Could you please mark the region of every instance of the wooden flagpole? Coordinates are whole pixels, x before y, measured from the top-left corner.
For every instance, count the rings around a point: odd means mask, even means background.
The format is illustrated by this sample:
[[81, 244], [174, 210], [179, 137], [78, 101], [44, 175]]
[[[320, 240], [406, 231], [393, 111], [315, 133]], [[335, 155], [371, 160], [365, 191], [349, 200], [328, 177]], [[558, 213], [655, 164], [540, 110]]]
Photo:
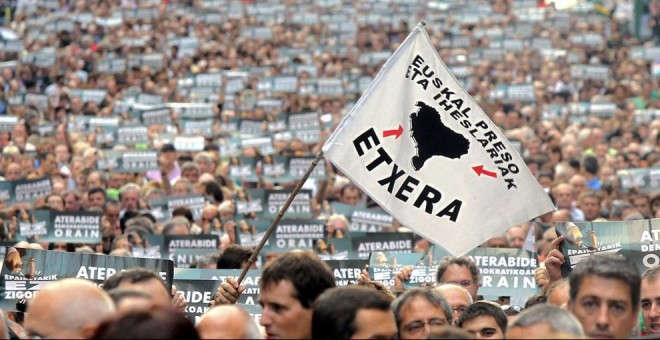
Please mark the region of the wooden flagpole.
[[255, 262], [257, 257], [267, 241], [284, 215], [286, 211], [304, 184], [307, 180], [318, 163], [322, 159], [324, 155], [322, 150], [317, 153], [317, 154], [309, 167], [288, 198], [284, 205], [280, 209], [278, 214], [274, 219], [249, 259], [247, 265], [243, 270], [237, 280], [237, 283], [240, 284], [246, 275], [249, 269]]

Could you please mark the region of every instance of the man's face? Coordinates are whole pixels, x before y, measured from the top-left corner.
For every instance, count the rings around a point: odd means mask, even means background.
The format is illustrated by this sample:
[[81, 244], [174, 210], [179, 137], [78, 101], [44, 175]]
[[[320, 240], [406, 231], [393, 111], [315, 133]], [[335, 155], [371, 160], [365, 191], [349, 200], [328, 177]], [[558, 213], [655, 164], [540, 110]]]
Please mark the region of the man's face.
[[641, 284], [641, 302], [640, 306], [646, 330], [650, 334], [660, 334], [660, 278], [653, 281], [648, 279], [644, 279]]
[[526, 327], [511, 327], [507, 330], [506, 339], [540, 339], [547, 338], [554, 333], [552, 326], [547, 322], [543, 322]]
[[637, 310], [633, 309], [630, 287], [621, 280], [604, 278], [592, 275], [584, 277], [580, 285], [575, 301], [569, 301], [569, 309], [581, 322], [586, 335], [593, 338], [628, 338], [637, 320]]
[[51, 154], [50, 154], [41, 162], [40, 166], [43, 170], [44, 175], [45, 174], [52, 174], [56, 169], [57, 171], [57, 165], [55, 157]]
[[119, 189], [124, 182], [123, 174], [117, 173], [112, 173], [110, 176], [108, 183], [108, 188]]
[[21, 175], [21, 166], [17, 163], [12, 163], [7, 166], [7, 170], [5, 174], [5, 178], [9, 181], [16, 180], [20, 179]]
[[414, 339], [425, 338], [433, 331], [450, 324], [452, 320], [448, 320], [441, 308], [433, 305], [424, 298], [420, 296], [408, 302], [401, 310], [400, 339]]
[[205, 207], [202, 211], [202, 225], [206, 226], [212, 223], [215, 218], [216, 220], [218, 216], [217, 212], [217, 209], [216, 209], [212, 207]]
[[59, 211], [63, 211], [64, 209], [64, 204], [63, 200], [61, 196], [54, 195], [49, 197], [46, 203], [46, 204], [53, 209]]
[[87, 187], [91, 189], [91, 188], [102, 187], [102, 183], [101, 178], [99, 173], [95, 172], [93, 172], [88, 176], [87, 181]]
[[352, 339], [395, 339], [397, 335], [397, 328], [393, 312], [389, 310], [384, 311], [375, 309], [362, 309], [357, 312], [355, 319], [355, 327], [356, 329], [351, 338]]
[[312, 309], [303, 307], [295, 296], [296, 294], [295, 288], [289, 280], [284, 280], [277, 283], [272, 283], [267, 286], [262, 286], [260, 293], [260, 303], [263, 309], [262, 316], [259, 323], [265, 328], [268, 338], [311, 338], [311, 327]]
[[564, 187], [556, 189], [556, 203], [558, 208], [563, 209], [571, 209], [572, 207], [573, 195], [573, 190], [567, 187]]
[[102, 192], [97, 192], [90, 195], [88, 195], [88, 202], [90, 207], [96, 207], [103, 208], [103, 207], [105, 203], [105, 197]]
[[359, 191], [358, 189], [346, 188], [341, 195], [340, 199], [339, 199], [341, 203], [349, 205], [356, 205], [358, 201], [359, 197]]
[[199, 174], [198, 170], [194, 169], [187, 169], [182, 172], [182, 177], [186, 178], [190, 183], [194, 184], [198, 182], [199, 178]]
[[68, 162], [69, 156], [69, 152], [66, 146], [64, 145], [58, 145], [55, 149], [55, 153], [57, 161], [60, 163], [64, 163]]
[[80, 205], [78, 201], [74, 195], [70, 194], [66, 195], [64, 203], [64, 210], [69, 211], [76, 211], [80, 209]]
[[634, 198], [633, 202], [636, 208], [645, 216], [651, 216], [650, 203], [648, 198], [646, 197], [637, 197], [635, 198]]
[[511, 248], [522, 248], [524, 245], [526, 236], [524, 230], [521, 228], [517, 227], [513, 227], [507, 231], [508, 239], [508, 247]]
[[174, 164], [177, 158], [177, 153], [173, 151], [168, 151], [161, 154], [162, 158], [161, 158], [164, 163], [165, 164], [169, 166], [170, 165]]
[[122, 205], [123, 208], [127, 211], [137, 211], [138, 209], [139, 194], [137, 191], [133, 190], [126, 190], [122, 195], [121, 201]]
[[466, 309], [470, 306], [470, 302], [469, 297], [465, 291], [456, 287], [451, 288], [446, 288], [437, 291], [448, 303], [452, 309], [452, 314], [453, 324], [455, 324], [458, 319]]
[[584, 213], [586, 220], [591, 221], [599, 217], [600, 209], [599, 203], [597, 198], [591, 197], [585, 197], [582, 201], [579, 207]]
[[200, 171], [200, 173], [213, 173], [212, 164], [208, 162], [207, 161], [207, 160], [202, 158], [198, 158], [195, 162], [198, 167]]
[[114, 226], [118, 223], [121, 208], [117, 205], [108, 205], [105, 209], [105, 215], [109, 223]]
[[480, 316], [468, 321], [464, 322], [461, 329], [473, 334], [477, 339], [504, 339], [504, 334], [495, 320], [492, 316], [487, 315], [485, 316]]
[[188, 187], [185, 183], [179, 182], [172, 187], [172, 195], [175, 196], [184, 196], [189, 194]]
[[478, 286], [479, 283], [474, 281], [470, 272], [468, 268], [454, 264], [451, 264], [447, 269], [443, 275], [441, 279], [441, 283], [451, 283], [460, 286], [464, 288], [469, 292], [472, 297], [473, 301], [476, 301]]

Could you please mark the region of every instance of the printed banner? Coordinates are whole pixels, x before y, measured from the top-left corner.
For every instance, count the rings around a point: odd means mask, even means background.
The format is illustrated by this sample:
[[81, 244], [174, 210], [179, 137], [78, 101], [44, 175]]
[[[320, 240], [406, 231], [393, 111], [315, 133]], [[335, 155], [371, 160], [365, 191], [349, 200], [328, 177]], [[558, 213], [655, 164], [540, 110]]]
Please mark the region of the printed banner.
[[0, 182], [0, 200], [4, 200], [9, 205], [21, 202], [33, 203], [36, 198], [45, 197], [52, 193], [52, 187], [50, 178], [39, 178], [41, 179], [27, 180], [5, 181]]
[[384, 210], [363, 208], [345, 204], [334, 202], [331, 205], [332, 211], [335, 213], [341, 214], [348, 218], [350, 223], [349, 230], [351, 232], [382, 232], [384, 228], [391, 227], [394, 220], [395, 219]]
[[22, 217], [18, 219], [19, 234], [22, 239], [34, 237], [35, 241], [44, 242], [90, 243], [100, 243], [102, 235], [101, 228], [101, 219], [102, 213], [98, 212], [74, 211], [36, 210], [24, 221]]
[[658, 191], [660, 188], [660, 168], [634, 168], [630, 169], [618, 170], [616, 174], [618, 178], [619, 186], [622, 192], [627, 192], [631, 189], [636, 189], [642, 192], [651, 193]]
[[[422, 253], [409, 253], [387, 252], [374, 252], [371, 256], [369, 264], [369, 273], [371, 278], [389, 288], [394, 287], [395, 283], [395, 276], [405, 267], [418, 265], [424, 254]], [[410, 286], [421, 286], [421, 284], [425, 278], [418, 275], [412, 276], [410, 282], [414, 284]]]
[[364, 236], [355, 236], [350, 239], [352, 244], [352, 251], [357, 254], [357, 258], [362, 259], [368, 259], [371, 252], [388, 252], [409, 253], [413, 251], [414, 243], [414, 237], [413, 233], [365, 233]]
[[[227, 280], [227, 278], [231, 276], [235, 279], [239, 277], [242, 271], [241, 269], [208, 269], [176, 268], [174, 273], [175, 283], [181, 280], [209, 281], [218, 282], [216, 289], [219, 284]], [[253, 269], [249, 269], [241, 284], [246, 286], [246, 290], [242, 293], [237, 302], [238, 304], [258, 305], [259, 290], [259, 286], [261, 278], [261, 270]], [[214, 294], [215, 290], [211, 292]]]
[[188, 195], [184, 196], [170, 196], [149, 200], [148, 202], [152, 209], [150, 211], [158, 221], [165, 221], [171, 219], [173, 210], [182, 206], [189, 208], [191, 211], [193, 216], [193, 220], [200, 220], [202, 211], [207, 202], [205, 197], [200, 195]]
[[173, 275], [173, 262], [168, 260], [136, 258], [89, 254], [16, 248], [8, 248], [2, 269], [0, 280], [0, 308], [9, 311], [15, 311], [18, 300], [25, 298], [29, 299], [36, 295], [48, 283], [66, 278], [78, 278], [90, 280], [101, 285], [105, 280], [117, 272], [127, 269], [139, 267], [154, 271], [163, 279], [169, 292], [171, 290]]
[[120, 172], [139, 173], [143, 173], [154, 170], [160, 170], [158, 158], [159, 154], [159, 151], [124, 151], [118, 159], [118, 167], [113, 171]]
[[161, 257], [163, 258], [167, 258], [173, 261], [175, 267], [180, 268], [189, 268], [192, 263], [210, 254], [219, 253], [219, 238], [215, 235], [165, 235], [164, 237], [165, 247], [160, 248], [168, 252]]
[[368, 260], [325, 260], [326, 264], [330, 267], [333, 272], [337, 286], [345, 286], [349, 285], [356, 284], [360, 275], [362, 271], [369, 262]]
[[[324, 240], [325, 236], [325, 225], [324, 221], [308, 219], [283, 219], [278, 224], [275, 231], [271, 235], [264, 248], [266, 251], [283, 252], [295, 249], [313, 249], [318, 240]], [[265, 224], [261, 224], [257, 230], [264, 233], [270, 224], [270, 221], [261, 221]]]
[[562, 252], [566, 260], [562, 268], [562, 275], [566, 277], [580, 261], [594, 254], [603, 253], [615, 253], [623, 255], [633, 261], [642, 274], [648, 268], [660, 265], [660, 218], [647, 220], [600, 222], [567, 222], [559, 223], [556, 227], [558, 235], [565, 235], [566, 239], [561, 244]]
[[532, 252], [520, 249], [494, 248], [476, 248], [467, 255], [475, 262], [481, 273], [482, 279], [479, 294], [489, 298], [496, 298], [500, 296], [520, 296], [527, 297], [539, 292], [534, 275], [538, 266], [537, 255]]
[[[261, 217], [265, 219], [273, 219], [278, 214], [280, 209], [285, 203], [292, 192], [292, 190], [274, 190], [252, 189], [248, 189], [247, 192], [252, 201], [262, 201], [263, 207]], [[287, 210], [284, 216], [286, 218], [312, 218], [311, 205], [312, 194], [310, 189], [302, 189], [296, 196]]]

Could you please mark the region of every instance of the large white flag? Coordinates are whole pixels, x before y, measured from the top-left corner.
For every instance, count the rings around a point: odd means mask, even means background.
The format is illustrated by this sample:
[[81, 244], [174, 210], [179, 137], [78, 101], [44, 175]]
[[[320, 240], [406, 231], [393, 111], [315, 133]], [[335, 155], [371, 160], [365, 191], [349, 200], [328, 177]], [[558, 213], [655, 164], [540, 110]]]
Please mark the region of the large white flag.
[[423, 27], [418, 25], [386, 63], [364, 94], [340, 124], [322, 148], [330, 160], [379, 204], [403, 224], [443, 247], [452, 254], [460, 256], [492, 237], [501, 235], [506, 229], [552, 210], [553, 206], [550, 199], [508, 141], [482, 110], [462, 88], [440, 59]]

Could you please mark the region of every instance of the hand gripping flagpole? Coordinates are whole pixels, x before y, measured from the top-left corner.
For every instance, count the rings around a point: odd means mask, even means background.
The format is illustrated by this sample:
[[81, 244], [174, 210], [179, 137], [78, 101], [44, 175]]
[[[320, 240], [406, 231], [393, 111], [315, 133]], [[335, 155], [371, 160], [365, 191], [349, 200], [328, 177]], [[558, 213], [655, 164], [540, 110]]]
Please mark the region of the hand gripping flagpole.
[[243, 270], [237, 280], [239, 286], [246, 275], [249, 269], [255, 262], [257, 257], [267, 241], [284, 215], [286, 211], [304, 184], [307, 180], [318, 163], [324, 157], [324, 153], [321, 149], [316, 155], [316, 156], [305, 173], [292, 192], [285, 203], [280, 209], [278, 214], [272, 222], [249, 259], [247, 265]]

